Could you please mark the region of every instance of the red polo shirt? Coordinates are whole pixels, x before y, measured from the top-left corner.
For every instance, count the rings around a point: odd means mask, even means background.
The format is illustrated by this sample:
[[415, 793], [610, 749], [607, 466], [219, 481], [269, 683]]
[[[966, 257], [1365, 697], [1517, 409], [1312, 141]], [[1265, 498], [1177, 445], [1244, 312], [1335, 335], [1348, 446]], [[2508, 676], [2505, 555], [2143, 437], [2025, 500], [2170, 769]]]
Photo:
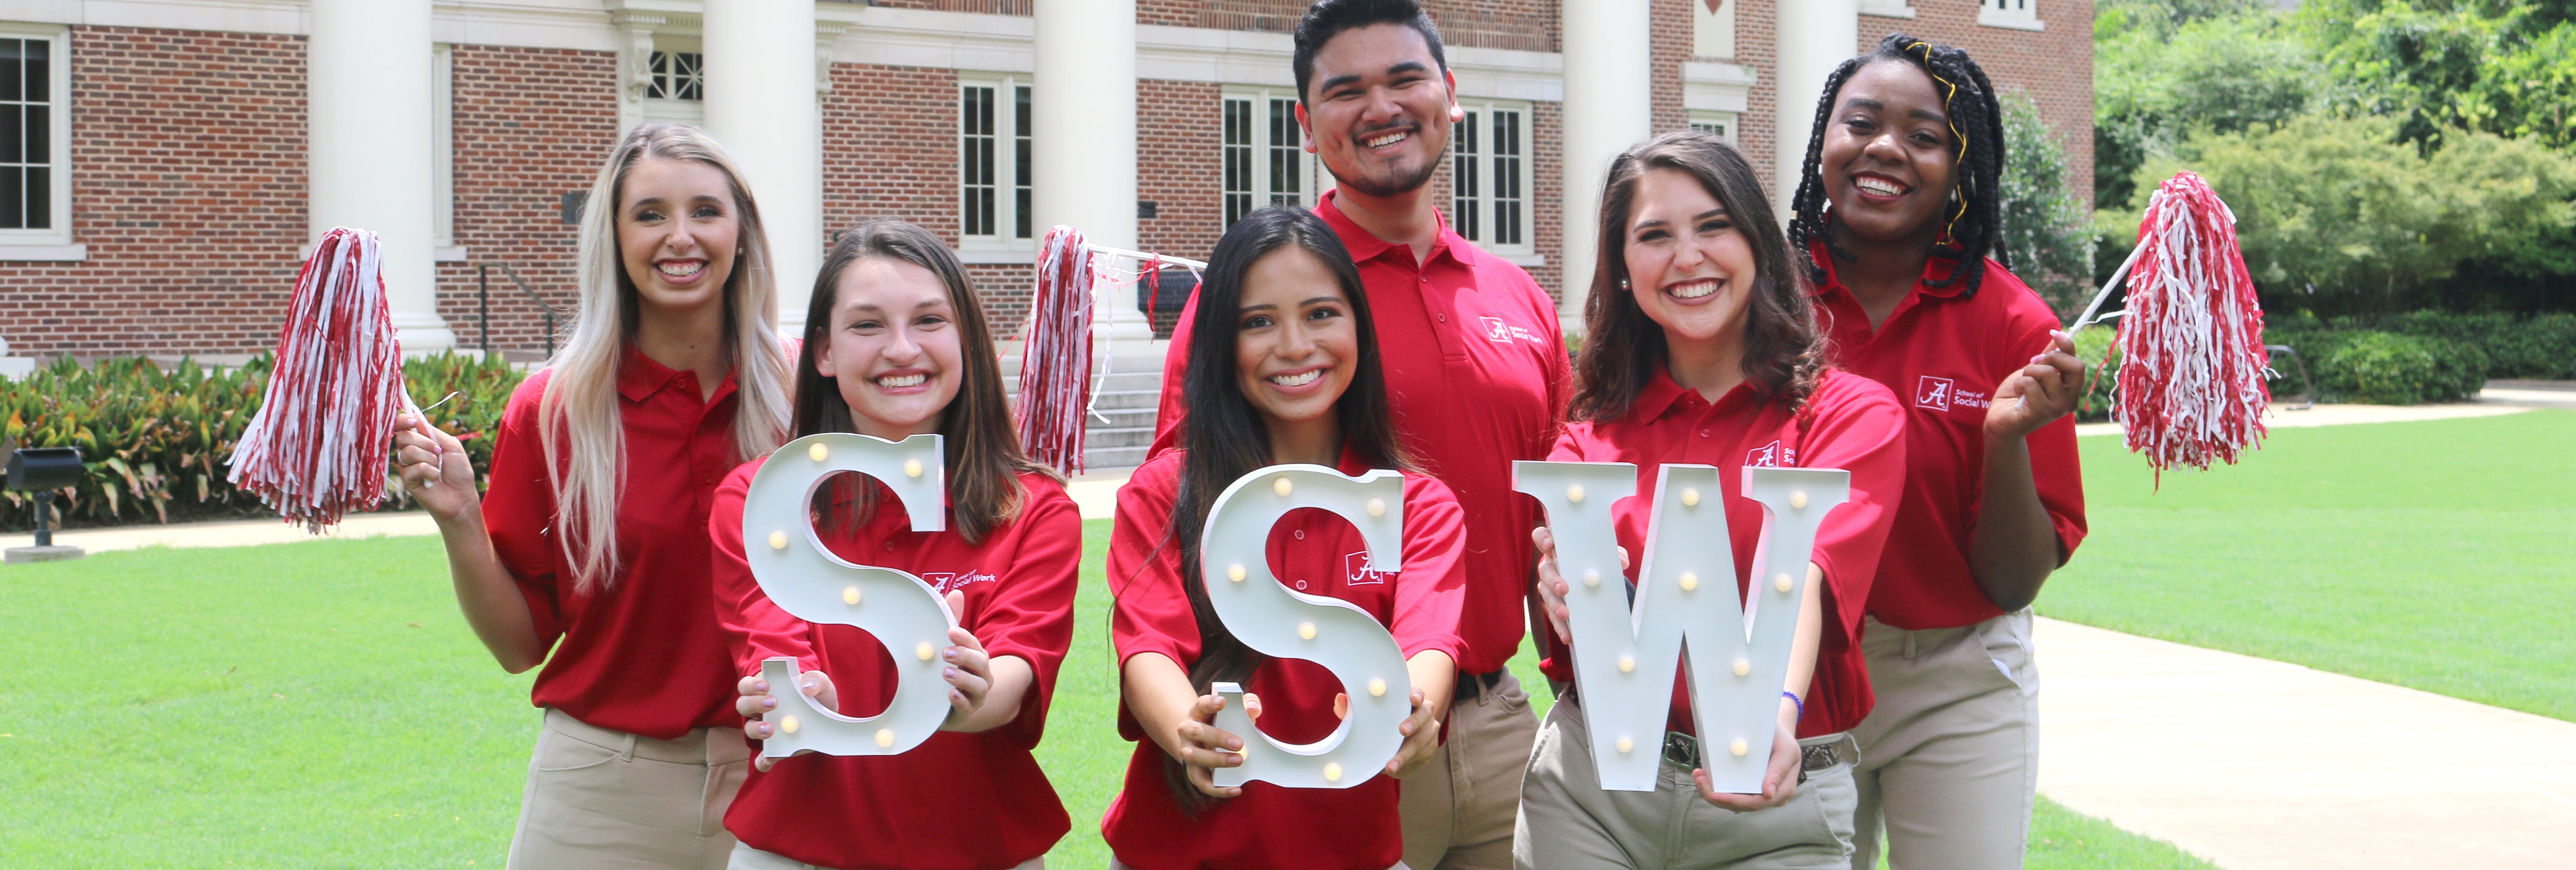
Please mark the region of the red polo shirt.
[[[752, 771], [726, 815], [726, 828], [754, 848], [825, 867], [877, 870], [1000, 870], [1042, 855], [1069, 830], [1069, 817], [1031, 752], [1041, 737], [1056, 675], [1069, 646], [1082, 533], [1078, 510], [1058, 482], [1043, 475], [1021, 474], [1024, 503], [1018, 516], [971, 544], [955, 532], [913, 532], [901, 503], [880, 487], [873, 515], [854, 529], [826, 519], [816, 525], [825, 546], [852, 563], [899, 569], [966, 598], [960, 621], [993, 657], [1018, 656], [1030, 663], [1035, 679], [1013, 723], [974, 734], [941, 731], [908, 753], [886, 757], [803, 755], [782, 759], [767, 773]], [[743, 558], [743, 503], [760, 459], [734, 471], [717, 491], [707, 531], [714, 542], [715, 605], [731, 641], [734, 675], [756, 674], [763, 659], [784, 655], [831, 676], [845, 715], [873, 715], [888, 705], [899, 682], [891, 657], [875, 638], [854, 626], [810, 624], [781, 610], [764, 594]]]
[[[1627, 462], [1638, 466], [1637, 497], [1620, 501], [1612, 510], [1618, 541], [1633, 554], [1643, 554], [1661, 465], [1696, 464], [1718, 467], [1740, 595], [1746, 592], [1765, 517], [1761, 504], [1741, 495], [1742, 467], [1840, 468], [1851, 472], [1849, 499], [1828, 513], [1819, 527], [1811, 560], [1823, 570], [1823, 632], [1797, 735], [1803, 738], [1847, 731], [1868, 714], [1874, 702], [1858, 641], [1863, 602], [1869, 601], [1907, 468], [1902, 412], [1887, 389], [1862, 377], [1829, 369], [1801, 411], [1759, 395], [1751, 385], [1740, 385], [1712, 403], [1659, 370], [1618, 421], [1570, 423], [1550, 459], [1565, 462]], [[1687, 734], [1694, 730], [1686, 679], [1677, 675], [1668, 728]], [[1553, 678], [1572, 679], [1569, 663], [1553, 657], [1545, 665]], [[1626, 573], [1633, 585], [1637, 564]]]
[[515, 389], [498, 428], [483, 514], [496, 554], [518, 583], [530, 609], [541, 646], [554, 648], [532, 687], [534, 705], [558, 709], [590, 725], [661, 739], [676, 739], [695, 727], [737, 727], [742, 721], [732, 706], [735, 676], [714, 616], [705, 529], [714, 488], [739, 459], [735, 447], [736, 382], [731, 374], [704, 400], [696, 374], [663, 366], [629, 347], [621, 362], [617, 384], [625, 473], [616, 516], [617, 571], [585, 593], [577, 591], [539, 435], [540, 401], [553, 370], [538, 371]]
[[[1334, 230], [1357, 263], [1373, 316], [1395, 423], [1419, 468], [1445, 482], [1461, 502], [1480, 506], [1466, 517], [1468, 590], [1458, 631], [1469, 647], [1458, 663], [1467, 674], [1499, 670], [1517, 650], [1536, 605], [1528, 597], [1535, 559], [1528, 532], [1540, 521], [1538, 504], [1511, 488], [1511, 462], [1546, 457], [1570, 392], [1570, 365], [1552, 300], [1521, 268], [1476, 248], [1443, 223], [1428, 260], [1417, 263], [1409, 247], [1380, 240], [1342, 214], [1329, 192], [1315, 210]], [[1181, 315], [1167, 354], [1153, 455], [1183, 447], [1183, 378], [1196, 300], [1195, 293]]]
[[[2002, 614], [1976, 582], [1968, 559], [1970, 536], [1978, 514], [1986, 444], [1982, 427], [1994, 388], [2048, 347], [2060, 321], [2034, 291], [1989, 258], [1979, 293], [1963, 296], [1958, 285], [1936, 288], [1919, 283], [1876, 330], [1856, 299], [1832, 274], [1833, 262], [1819, 248], [1811, 254], [1829, 270], [1813, 296], [1818, 315], [1833, 344], [1837, 365], [1887, 386], [1905, 407], [1908, 467], [1905, 493], [1868, 606], [1869, 614], [1892, 627], [1921, 630], [1967, 626]], [[2064, 551], [2070, 557], [2087, 533], [2074, 420], [2069, 414], [2026, 438], [2036, 488]], [[1935, 258], [1926, 268], [1925, 281], [1946, 277], [1948, 264]]]
[[[1122, 736], [1137, 742], [1121, 792], [1103, 818], [1103, 836], [1120, 862], [1140, 870], [1296, 868], [1300, 870], [1379, 870], [1402, 860], [1397, 781], [1379, 774], [1349, 789], [1284, 788], [1258, 781], [1192, 819], [1184, 815], [1165, 785], [1162, 747], [1149, 738], [1122, 702], [1119, 721]], [[1364, 540], [1349, 522], [1328, 512], [1305, 508], [1282, 517], [1269, 539], [1266, 558], [1274, 576], [1298, 591], [1351, 601], [1389, 627], [1405, 657], [1431, 649], [1458, 656], [1461, 644], [1454, 632], [1467, 579], [1460, 555], [1465, 539], [1460, 506], [1447, 487], [1429, 476], [1406, 474], [1400, 572], [1376, 572], [1367, 564]], [[1121, 673], [1129, 656], [1158, 652], [1187, 669], [1200, 655], [1200, 634], [1183, 585], [1179, 547], [1168, 529], [1185, 453], [1176, 449], [1151, 459], [1121, 488], [1107, 568], [1115, 599], [1112, 630]], [[1289, 742], [1319, 741], [1339, 725], [1331, 701], [1344, 688], [1327, 669], [1300, 659], [1271, 659], [1246, 684], [1262, 701], [1261, 731]], [[1355, 476], [1366, 469], [1345, 458], [1341, 471]]]

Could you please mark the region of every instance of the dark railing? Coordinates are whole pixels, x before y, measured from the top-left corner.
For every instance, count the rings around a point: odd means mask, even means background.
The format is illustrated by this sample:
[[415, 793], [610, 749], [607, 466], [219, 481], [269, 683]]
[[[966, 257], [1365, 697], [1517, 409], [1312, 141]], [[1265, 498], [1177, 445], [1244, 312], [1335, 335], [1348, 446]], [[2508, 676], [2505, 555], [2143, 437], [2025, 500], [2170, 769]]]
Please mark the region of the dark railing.
[[478, 306], [480, 351], [488, 356], [491, 352], [489, 337], [488, 277], [491, 270], [497, 268], [531, 301], [540, 307], [545, 325], [546, 356], [551, 359], [558, 327], [558, 311], [531, 288], [507, 263], [488, 262], [478, 265]]

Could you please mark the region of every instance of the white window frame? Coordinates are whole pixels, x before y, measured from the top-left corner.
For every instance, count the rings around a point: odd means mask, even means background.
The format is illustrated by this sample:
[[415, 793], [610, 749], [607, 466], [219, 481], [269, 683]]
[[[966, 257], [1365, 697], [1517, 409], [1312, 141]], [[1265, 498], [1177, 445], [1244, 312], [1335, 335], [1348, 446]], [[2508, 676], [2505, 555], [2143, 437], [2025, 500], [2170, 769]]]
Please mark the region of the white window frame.
[[1692, 129], [1710, 132], [1730, 142], [1738, 142], [1740, 135], [1740, 114], [1734, 111], [1689, 110], [1688, 124]]
[[[1294, 120], [1297, 96], [1293, 88], [1225, 87], [1221, 93], [1219, 120], [1221, 182], [1220, 221], [1229, 228], [1240, 213], [1274, 204], [1290, 204], [1311, 208], [1319, 202], [1322, 191], [1330, 189], [1331, 180], [1315, 155], [1305, 150], [1303, 127]], [[1239, 104], [1248, 115], [1249, 131], [1239, 131], [1229, 125], [1244, 119], [1237, 116]], [[1294, 180], [1277, 170], [1282, 162], [1294, 170]], [[1284, 124], [1274, 122], [1273, 111], [1284, 112]], [[1239, 132], [1249, 132], [1249, 142], [1238, 140]], [[1293, 180], [1295, 191], [1282, 190]]]
[[[1450, 203], [1452, 229], [1485, 250], [1505, 257], [1534, 254], [1536, 196], [1531, 192], [1536, 148], [1533, 134], [1535, 114], [1529, 102], [1475, 99], [1459, 101], [1467, 116], [1459, 125], [1475, 124], [1474, 136], [1454, 128], [1451, 140], [1452, 197]], [[1515, 114], [1516, 154], [1497, 153], [1506, 144], [1495, 140], [1497, 112]], [[1507, 217], [1515, 218], [1508, 234], [1503, 222]]]
[[[958, 175], [956, 203], [961, 251], [1033, 252], [1039, 230], [1031, 220], [1029, 237], [1017, 235], [1026, 216], [1019, 201], [1023, 192], [1034, 198], [1033, 184], [1018, 158], [1021, 145], [1028, 145], [1034, 163], [1033, 131], [1025, 129], [1018, 115], [1018, 96], [1024, 90], [1034, 95], [1030, 75], [1015, 73], [960, 73], [954, 95], [958, 116], [952, 153], [956, 155]], [[994, 208], [992, 233], [971, 233], [965, 201], [969, 177], [966, 156], [965, 88], [988, 88], [993, 92], [993, 180]]]
[[1738, 3], [1734, 0], [1722, 0], [1719, 10], [1711, 12], [1705, 0], [1688, 0], [1692, 8], [1693, 23], [1694, 55], [1703, 57], [1733, 59], [1736, 54], [1736, 15]]
[[1980, 11], [1978, 22], [1981, 26], [2037, 31], [2043, 31], [2045, 27], [2038, 14], [2039, 0], [1980, 0]]
[[1917, 17], [1917, 13], [1908, 0], [1859, 0], [1858, 14], [1864, 15], [1904, 19], [1913, 19]]
[[49, 41], [47, 70], [48, 80], [48, 149], [50, 196], [49, 227], [40, 229], [0, 229], [0, 261], [75, 261], [85, 259], [85, 246], [73, 244], [71, 129], [72, 104], [69, 27], [60, 25], [0, 23], [0, 37], [19, 39], [43, 39]]
[[651, 96], [652, 86], [647, 84], [646, 95], [642, 100], [641, 115], [644, 123], [679, 123], [703, 126], [705, 121], [704, 94], [704, 55], [702, 43], [698, 38], [664, 34], [654, 34], [652, 51], [645, 59], [646, 69], [659, 73], [661, 69], [653, 64], [656, 56], [666, 56], [673, 65], [678, 63], [677, 55], [687, 54], [699, 58], [699, 99], [668, 98]]

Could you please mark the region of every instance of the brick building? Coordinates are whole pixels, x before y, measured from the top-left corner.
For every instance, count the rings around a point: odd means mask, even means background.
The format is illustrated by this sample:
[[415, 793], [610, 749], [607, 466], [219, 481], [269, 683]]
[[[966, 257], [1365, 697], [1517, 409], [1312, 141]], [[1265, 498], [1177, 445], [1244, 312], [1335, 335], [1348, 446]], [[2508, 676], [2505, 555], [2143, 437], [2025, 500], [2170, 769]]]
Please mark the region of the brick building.
[[[1303, 0], [207, 0], [0, 0], [0, 349], [18, 357], [253, 353], [270, 345], [304, 246], [332, 224], [366, 225], [385, 234], [389, 285], [407, 347], [542, 347], [538, 297], [571, 310], [575, 211], [599, 159], [627, 126], [660, 119], [702, 123], [744, 157], [779, 251], [784, 307], [795, 318], [830, 230], [876, 215], [929, 225], [959, 246], [1004, 329], [1015, 331], [1027, 305], [1034, 235], [1069, 222], [1110, 244], [1203, 258], [1232, 215], [1271, 201], [1311, 202], [1330, 182], [1297, 141], [1288, 37]], [[2078, 194], [2091, 190], [2091, 3], [2080, 0], [1770, 0], [1536, 0], [1431, 0], [1467, 112], [1436, 194], [1461, 230], [1559, 293], [1590, 257], [1564, 230], [1570, 212], [1581, 225], [1607, 153], [1650, 132], [1701, 124], [1732, 138], [1767, 172], [1784, 144], [1802, 150], [1823, 71], [1894, 29], [1970, 49], [2003, 87], [2031, 93], [2067, 148]]]

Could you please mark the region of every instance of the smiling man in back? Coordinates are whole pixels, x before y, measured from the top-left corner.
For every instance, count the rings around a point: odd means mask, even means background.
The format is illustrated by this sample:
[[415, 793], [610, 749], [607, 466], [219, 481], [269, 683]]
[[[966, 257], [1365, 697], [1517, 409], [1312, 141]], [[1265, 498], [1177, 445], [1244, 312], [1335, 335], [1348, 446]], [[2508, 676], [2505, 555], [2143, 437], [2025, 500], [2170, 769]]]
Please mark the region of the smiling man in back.
[[[1463, 118], [1437, 29], [1415, 0], [1322, 0], [1309, 9], [1296, 31], [1294, 63], [1306, 143], [1337, 181], [1316, 208], [1357, 261], [1376, 321], [1397, 427], [1414, 462], [1452, 487], [1467, 510], [1467, 598], [1458, 632], [1466, 643], [1443, 751], [1402, 778], [1405, 865], [1413, 870], [1507, 868], [1522, 779], [1537, 727], [1526, 693], [1504, 667], [1524, 637], [1534, 557], [1528, 531], [1538, 523], [1537, 505], [1511, 488], [1511, 462], [1548, 456], [1570, 385], [1570, 368], [1552, 299], [1521, 268], [1481, 250], [1452, 230], [1433, 204], [1429, 183], [1447, 152], [1452, 125]], [[1168, 354], [1154, 454], [1180, 444], [1184, 353]], [[1186, 348], [1191, 314], [1185, 311], [1170, 347]]]

